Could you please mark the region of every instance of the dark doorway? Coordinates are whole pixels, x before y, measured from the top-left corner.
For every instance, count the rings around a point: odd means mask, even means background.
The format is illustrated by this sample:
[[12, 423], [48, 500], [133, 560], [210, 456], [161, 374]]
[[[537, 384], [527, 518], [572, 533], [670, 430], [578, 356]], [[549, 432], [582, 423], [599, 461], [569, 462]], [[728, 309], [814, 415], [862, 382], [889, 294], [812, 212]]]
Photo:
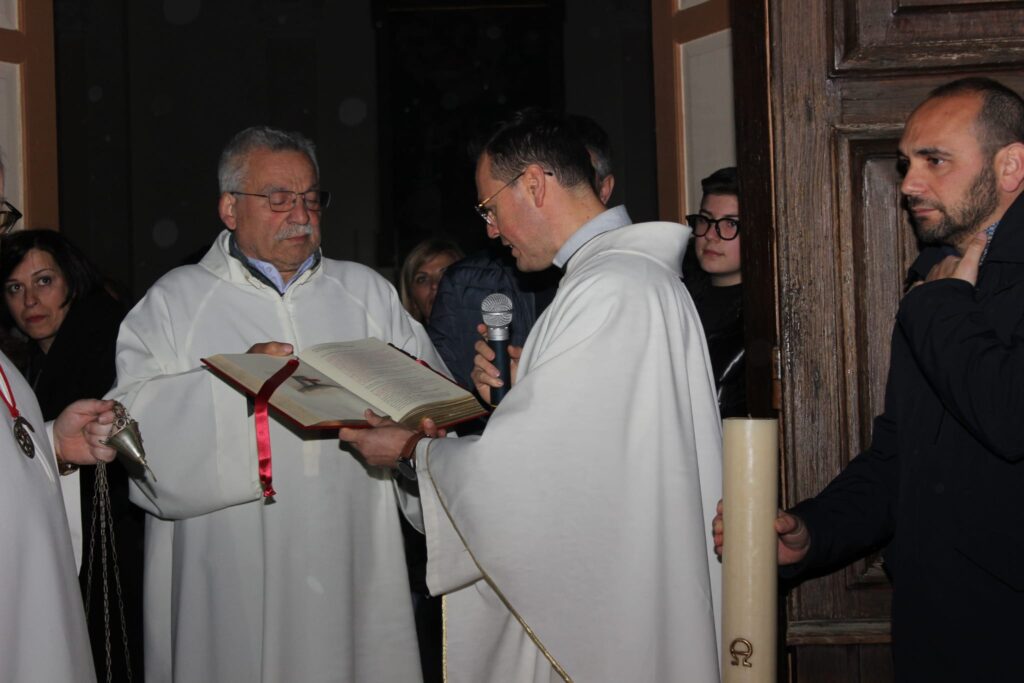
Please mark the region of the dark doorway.
[[378, 267], [399, 267], [403, 258], [419, 241], [433, 236], [454, 239], [468, 254], [486, 243], [484, 227], [472, 209], [476, 199], [473, 177], [474, 161], [467, 147], [492, 125], [521, 107], [535, 105], [561, 110], [563, 103], [563, 9], [561, 0], [520, 3], [480, 2], [458, 6], [412, 0], [381, 0], [375, 3], [379, 76], [379, 124], [381, 225], [378, 247]]

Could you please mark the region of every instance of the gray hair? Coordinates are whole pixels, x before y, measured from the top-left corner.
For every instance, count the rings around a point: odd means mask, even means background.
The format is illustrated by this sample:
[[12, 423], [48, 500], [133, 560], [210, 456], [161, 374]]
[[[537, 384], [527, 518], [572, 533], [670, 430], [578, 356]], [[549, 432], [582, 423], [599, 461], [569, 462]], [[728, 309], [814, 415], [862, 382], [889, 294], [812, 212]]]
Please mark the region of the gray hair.
[[224, 149], [221, 155], [218, 168], [219, 191], [223, 193], [241, 190], [248, 172], [247, 160], [250, 153], [259, 149], [265, 149], [273, 152], [286, 151], [295, 151], [306, 155], [312, 163], [316, 177], [319, 178], [319, 168], [314, 143], [300, 133], [280, 130], [266, 126], [254, 126], [245, 129], [234, 136]]

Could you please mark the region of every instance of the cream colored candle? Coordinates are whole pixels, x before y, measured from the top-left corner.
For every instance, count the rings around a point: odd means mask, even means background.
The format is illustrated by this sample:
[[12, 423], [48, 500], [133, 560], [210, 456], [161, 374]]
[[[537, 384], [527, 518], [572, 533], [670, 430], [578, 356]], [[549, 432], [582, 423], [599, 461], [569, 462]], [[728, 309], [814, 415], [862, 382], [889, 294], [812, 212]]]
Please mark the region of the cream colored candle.
[[722, 678], [724, 683], [773, 683], [776, 675], [777, 603], [777, 536], [774, 530], [778, 496], [777, 419], [728, 418], [723, 422], [723, 510], [724, 532], [723, 566]]

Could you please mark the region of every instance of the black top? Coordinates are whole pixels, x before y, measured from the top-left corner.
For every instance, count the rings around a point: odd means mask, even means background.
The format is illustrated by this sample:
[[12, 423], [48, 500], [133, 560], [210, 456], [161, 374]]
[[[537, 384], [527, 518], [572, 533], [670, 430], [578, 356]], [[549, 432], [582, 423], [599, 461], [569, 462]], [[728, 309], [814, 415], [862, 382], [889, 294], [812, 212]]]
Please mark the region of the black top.
[[537, 319], [553, 298], [562, 273], [560, 269], [553, 267], [537, 273], [522, 273], [516, 268], [507, 248], [490, 248], [469, 256], [449, 266], [442, 277], [426, 329], [436, 349], [457, 382], [470, 391], [476, 391], [471, 378], [475, 353], [474, 346], [480, 337], [475, 328], [482, 322], [480, 306], [485, 297], [496, 292], [507, 294], [513, 302], [513, 319], [511, 325], [511, 344], [522, 346]]
[[98, 290], [79, 301], [73, 302], [48, 352], [44, 354], [36, 344], [31, 344], [28, 361], [23, 372], [34, 390], [45, 420], [54, 420], [69, 403], [82, 398], [99, 398], [108, 392], [115, 382], [114, 354], [119, 325], [125, 314], [123, 308], [103, 290]]
[[[100, 288], [72, 304], [48, 352], [44, 354], [35, 343], [31, 343], [28, 361], [23, 373], [33, 387], [45, 420], [55, 419], [70, 403], [83, 398], [102, 398], [115, 383], [115, 349], [118, 330], [125, 313], [123, 307]], [[144, 512], [128, 501], [128, 474], [117, 462], [107, 467], [122, 596], [125, 607], [133, 680], [143, 679], [142, 614], [142, 589]], [[92, 578], [91, 601], [88, 626], [98, 680], [106, 679], [102, 570], [99, 554], [99, 526], [97, 522], [97, 546]], [[89, 544], [95, 484], [95, 467], [84, 467], [80, 469], [82, 519], [84, 531], [83, 564], [79, 579], [84, 599], [87, 590]], [[109, 578], [112, 681], [127, 681], [115, 584]]]
[[685, 281], [696, 306], [706, 336], [719, 405], [722, 418], [747, 416], [743, 321], [742, 310], [742, 284], [720, 287], [712, 286], [708, 277], [690, 276]]

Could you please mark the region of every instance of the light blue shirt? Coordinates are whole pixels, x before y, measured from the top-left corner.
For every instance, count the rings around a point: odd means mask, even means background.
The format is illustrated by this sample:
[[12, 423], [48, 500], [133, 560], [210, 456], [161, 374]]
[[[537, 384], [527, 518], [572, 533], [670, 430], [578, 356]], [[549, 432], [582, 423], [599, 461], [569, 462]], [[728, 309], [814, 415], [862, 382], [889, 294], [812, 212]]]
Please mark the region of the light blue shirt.
[[309, 256], [299, 267], [291, 279], [286, 283], [275, 266], [267, 262], [246, 256], [246, 258], [251, 266], [258, 271], [272, 283], [279, 293], [284, 294], [289, 284], [296, 281], [301, 275], [312, 267], [316, 259], [316, 253]]
[[573, 233], [557, 252], [552, 263], [560, 268], [564, 268], [572, 256], [585, 244], [595, 237], [606, 232], [632, 224], [631, 220], [624, 206], [620, 205], [606, 210], [581, 226], [577, 231]]
[[249, 270], [266, 284], [272, 285], [282, 296], [289, 285], [294, 282], [305, 272], [316, 265], [321, 257], [319, 249], [313, 252], [300, 266], [290, 280], [286, 283], [275, 266], [270, 263], [249, 256], [243, 253], [237, 244], [233, 233], [229, 243], [229, 253], [243, 263]]

